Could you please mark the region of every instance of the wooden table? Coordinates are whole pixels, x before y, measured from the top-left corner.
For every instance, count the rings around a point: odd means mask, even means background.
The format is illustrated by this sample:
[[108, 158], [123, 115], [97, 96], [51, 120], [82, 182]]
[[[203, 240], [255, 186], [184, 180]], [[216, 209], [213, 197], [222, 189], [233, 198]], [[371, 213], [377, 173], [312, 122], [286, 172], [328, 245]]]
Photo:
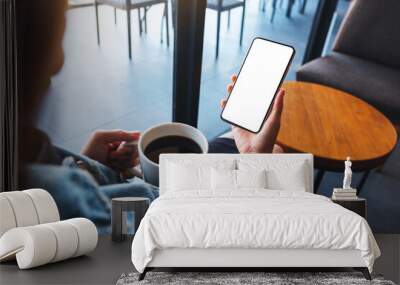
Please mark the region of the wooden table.
[[312, 153], [314, 157], [314, 164], [316, 169], [320, 170], [315, 181], [316, 191], [325, 171], [343, 172], [344, 168], [344, 161], [347, 156], [351, 156], [353, 171], [366, 171], [358, 188], [361, 189], [367, 178], [370, 170], [383, 164], [396, 145], [397, 139], [397, 132], [391, 122], [379, 111], [364, 101], [345, 92], [329, 87], [311, 83], [289, 81], [284, 83], [282, 87], [286, 91], [280, 131], [278, 137], [278, 143], [288, 152]]

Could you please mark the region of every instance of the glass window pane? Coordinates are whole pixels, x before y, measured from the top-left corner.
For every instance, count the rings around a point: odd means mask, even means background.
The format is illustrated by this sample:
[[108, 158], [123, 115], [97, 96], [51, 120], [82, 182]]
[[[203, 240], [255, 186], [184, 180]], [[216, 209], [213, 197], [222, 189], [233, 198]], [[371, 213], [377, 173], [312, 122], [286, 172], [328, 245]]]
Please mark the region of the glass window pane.
[[[206, 12], [206, 18], [204, 38], [204, 47], [200, 102], [199, 117], [199, 127], [209, 139], [229, 130], [229, 126], [220, 119], [220, 100], [227, 96], [226, 86], [230, 81], [230, 76], [238, 72], [247, 51], [254, 37], [261, 37], [294, 46], [296, 50], [296, 55], [285, 80], [294, 80], [297, 68], [301, 65], [318, 1], [306, 1], [303, 14], [301, 10], [304, 0], [291, 1], [275, 0], [269, 1], [265, 0], [247, 0], [243, 24], [243, 39], [242, 46], [240, 46], [240, 36], [242, 21], [242, 0], [223, 0], [221, 5], [225, 8], [231, 6], [239, 6], [220, 13], [219, 57], [216, 59], [216, 44], [218, 16], [218, 10], [214, 4], [218, 1], [208, 0], [208, 8]], [[291, 7], [291, 16], [286, 15]]]
[[94, 0], [70, 0], [70, 7], [66, 13], [66, 27], [63, 43], [65, 58], [64, 66], [52, 79], [39, 119], [39, 126], [49, 134], [54, 143], [73, 151], [79, 151], [86, 142], [93, 131], [100, 129], [144, 130], [155, 124], [172, 120], [172, 77], [173, 33], [171, 17], [169, 12], [169, 33], [170, 41], [168, 47], [164, 10], [165, 0], [160, 0], [158, 4], [140, 8], [141, 21], [139, 23], [139, 8], [132, 9], [130, 13], [131, 41], [132, 60], [128, 54], [128, 24], [127, 11], [123, 9], [123, 3], [114, 10], [113, 1], [101, 0], [107, 4], [98, 6], [99, 34], [99, 45], [97, 41], [97, 30]]

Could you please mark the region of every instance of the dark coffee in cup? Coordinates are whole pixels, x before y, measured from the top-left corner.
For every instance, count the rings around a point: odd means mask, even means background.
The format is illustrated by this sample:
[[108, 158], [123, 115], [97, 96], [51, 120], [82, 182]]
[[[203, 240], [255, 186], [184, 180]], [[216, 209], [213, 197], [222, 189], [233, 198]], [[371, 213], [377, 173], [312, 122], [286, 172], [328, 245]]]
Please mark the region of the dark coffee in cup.
[[203, 151], [199, 144], [193, 140], [187, 137], [171, 135], [172, 136], [167, 136], [156, 139], [148, 144], [144, 151], [145, 156], [158, 165], [159, 159], [160, 154], [167, 153], [202, 153]]
[[176, 153], [174, 154], [197, 153], [199, 154], [208, 152], [208, 142], [205, 136], [197, 129], [189, 125], [181, 123], [164, 123], [150, 128], [143, 132], [138, 143], [138, 149], [143, 177], [146, 182], [158, 186], [159, 184], [159, 158], [161, 154]]

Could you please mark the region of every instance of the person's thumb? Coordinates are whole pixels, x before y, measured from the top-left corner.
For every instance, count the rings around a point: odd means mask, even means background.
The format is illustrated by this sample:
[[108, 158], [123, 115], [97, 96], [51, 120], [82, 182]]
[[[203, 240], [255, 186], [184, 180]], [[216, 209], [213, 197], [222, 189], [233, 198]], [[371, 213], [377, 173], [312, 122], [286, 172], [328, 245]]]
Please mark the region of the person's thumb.
[[281, 89], [280, 89], [274, 101], [273, 109], [272, 110], [271, 115], [280, 117], [282, 113], [283, 109], [284, 99], [285, 94], [285, 90]]
[[264, 124], [259, 134], [263, 137], [272, 137], [276, 136], [280, 128], [280, 124], [281, 116], [283, 109], [283, 105], [285, 92], [284, 90], [280, 90], [276, 97], [274, 101], [274, 104], [271, 112], [264, 123]]

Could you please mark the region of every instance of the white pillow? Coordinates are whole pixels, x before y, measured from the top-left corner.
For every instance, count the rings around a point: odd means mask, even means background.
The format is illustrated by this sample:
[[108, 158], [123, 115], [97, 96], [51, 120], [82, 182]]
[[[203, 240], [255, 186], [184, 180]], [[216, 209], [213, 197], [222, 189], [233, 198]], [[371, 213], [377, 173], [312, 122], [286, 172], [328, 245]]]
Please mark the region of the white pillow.
[[228, 190], [232, 190], [236, 189], [236, 170], [218, 169], [212, 168], [211, 173], [211, 188], [214, 190], [224, 189]]
[[211, 172], [211, 182], [213, 190], [236, 190], [244, 188], [267, 188], [266, 174], [266, 170], [233, 170], [215, 169], [213, 168]]
[[263, 170], [236, 170], [236, 178], [237, 188], [267, 188], [267, 172], [264, 168]]
[[235, 160], [221, 160], [213, 162], [211, 161], [205, 161], [199, 162], [199, 161], [192, 163], [186, 160], [179, 161], [178, 159], [174, 161], [169, 161], [166, 166], [167, 168], [167, 191], [174, 191], [197, 190], [211, 190], [211, 168], [220, 169], [233, 170], [235, 167]]
[[302, 191], [306, 191], [306, 189], [310, 189], [309, 181], [308, 169], [305, 161], [301, 160], [297, 161], [284, 159], [278, 156], [274, 159], [263, 160], [261, 159], [238, 159], [238, 170], [253, 170], [266, 169], [267, 179], [267, 186], [266, 188], [274, 190]]

